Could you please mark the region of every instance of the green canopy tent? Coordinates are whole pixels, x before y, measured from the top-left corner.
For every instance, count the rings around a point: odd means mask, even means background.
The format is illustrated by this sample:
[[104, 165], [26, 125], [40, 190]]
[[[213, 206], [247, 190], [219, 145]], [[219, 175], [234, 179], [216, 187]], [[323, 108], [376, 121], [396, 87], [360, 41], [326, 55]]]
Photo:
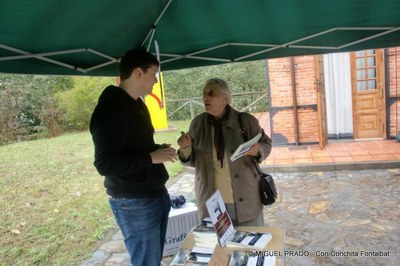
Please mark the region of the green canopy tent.
[[54, 74], [104, 76], [116, 76], [118, 60], [127, 49], [143, 46], [154, 54], [156, 50], [154, 43], [158, 42], [162, 70], [168, 70], [233, 62], [309, 54], [316, 54], [396, 46], [400, 45], [400, 0], [390, 0], [240, 0], [95, 0], [67, 1], [53, 0], [2, 0], [0, 4], [0, 72], [9, 73]]

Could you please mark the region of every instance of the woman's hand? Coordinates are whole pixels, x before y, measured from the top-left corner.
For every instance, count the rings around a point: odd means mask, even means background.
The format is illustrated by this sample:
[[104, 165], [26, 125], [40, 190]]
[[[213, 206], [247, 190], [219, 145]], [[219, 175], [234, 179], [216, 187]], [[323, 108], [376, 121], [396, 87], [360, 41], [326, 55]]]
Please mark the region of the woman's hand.
[[181, 149], [185, 149], [189, 147], [191, 145], [192, 141], [191, 137], [188, 132], [184, 133], [186, 132], [181, 131], [181, 136], [178, 138], [177, 142], [179, 146]]
[[259, 156], [259, 144], [257, 143], [255, 144], [245, 153], [244, 154], [244, 155], [256, 157]]

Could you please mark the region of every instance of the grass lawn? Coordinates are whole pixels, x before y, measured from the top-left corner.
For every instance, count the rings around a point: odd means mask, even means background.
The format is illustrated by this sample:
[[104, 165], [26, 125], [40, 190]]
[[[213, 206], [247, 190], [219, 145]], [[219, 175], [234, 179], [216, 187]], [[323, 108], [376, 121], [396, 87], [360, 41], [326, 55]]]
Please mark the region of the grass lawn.
[[[108, 203], [103, 184], [103, 177], [99, 176], [93, 166], [93, 146], [89, 132], [69, 134], [54, 138], [16, 143], [0, 147], [0, 204], [1, 208], [0, 217], [0, 265], [74, 265], [89, 257], [111, 229], [116, 227]], [[176, 130], [157, 132], [155, 138], [157, 143], [170, 143], [177, 149], [176, 139], [180, 136], [180, 131], [187, 131], [190, 121], [171, 121], [169, 126], [176, 126]], [[183, 168], [179, 162], [165, 164], [172, 178], [167, 185], [172, 183], [174, 178]]]

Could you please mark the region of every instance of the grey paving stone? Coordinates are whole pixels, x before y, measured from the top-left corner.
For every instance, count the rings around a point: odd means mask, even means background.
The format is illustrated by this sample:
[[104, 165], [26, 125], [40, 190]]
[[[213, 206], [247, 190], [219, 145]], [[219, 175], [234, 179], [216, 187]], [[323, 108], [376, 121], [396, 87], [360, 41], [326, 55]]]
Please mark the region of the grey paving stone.
[[[279, 225], [285, 229], [285, 248], [286, 252], [295, 251], [310, 251], [310, 256], [293, 256], [289, 255], [285, 257], [285, 265], [397, 265], [400, 260], [400, 227], [399, 223], [400, 191], [400, 168], [323, 171], [313, 166], [314, 172], [273, 172], [279, 195], [276, 203], [271, 206], [264, 207], [264, 217], [266, 225], [274, 226]], [[117, 232], [93, 254], [93, 257], [82, 264], [86, 266], [105, 265], [111, 266], [122, 265], [129, 265], [129, 257], [126, 251], [121, 253], [123, 240], [121, 233]], [[193, 183], [193, 170], [189, 168], [169, 189], [171, 195], [183, 194], [189, 200], [194, 200]], [[367, 252], [387, 252], [390, 255], [374, 255]], [[170, 258], [165, 258], [161, 264], [168, 265]], [[339, 255], [330, 255], [336, 251], [340, 251]]]

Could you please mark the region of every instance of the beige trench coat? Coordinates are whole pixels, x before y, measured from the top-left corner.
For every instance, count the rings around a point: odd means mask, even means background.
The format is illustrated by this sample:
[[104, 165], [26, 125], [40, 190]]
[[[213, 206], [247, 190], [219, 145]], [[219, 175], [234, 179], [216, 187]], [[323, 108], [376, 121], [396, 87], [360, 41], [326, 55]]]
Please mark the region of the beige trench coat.
[[[207, 123], [207, 113], [202, 113], [193, 119], [190, 125], [189, 132], [192, 139], [192, 152], [189, 158], [180, 158], [183, 164], [195, 167], [195, 192], [200, 218], [202, 219], [209, 216], [205, 204], [206, 200], [215, 192], [213, 178], [212, 142], [211, 129], [211, 125]], [[261, 203], [259, 193], [259, 176], [250, 156], [244, 156], [232, 162], [228, 159], [230, 171], [233, 194], [236, 208], [237, 222], [241, 223], [253, 220], [261, 213], [263, 206]], [[231, 107], [228, 119], [222, 123], [225, 145], [225, 156], [230, 157], [234, 152], [238, 146], [244, 142], [243, 138], [240, 131], [240, 125], [238, 119], [238, 112]], [[262, 136], [259, 141], [260, 147], [259, 152], [261, 156], [255, 159], [259, 162], [263, 161], [271, 152], [271, 139], [264, 132], [260, 126], [258, 120], [250, 114], [246, 113], [241, 114], [243, 126], [246, 130], [249, 139], [262, 132]]]

